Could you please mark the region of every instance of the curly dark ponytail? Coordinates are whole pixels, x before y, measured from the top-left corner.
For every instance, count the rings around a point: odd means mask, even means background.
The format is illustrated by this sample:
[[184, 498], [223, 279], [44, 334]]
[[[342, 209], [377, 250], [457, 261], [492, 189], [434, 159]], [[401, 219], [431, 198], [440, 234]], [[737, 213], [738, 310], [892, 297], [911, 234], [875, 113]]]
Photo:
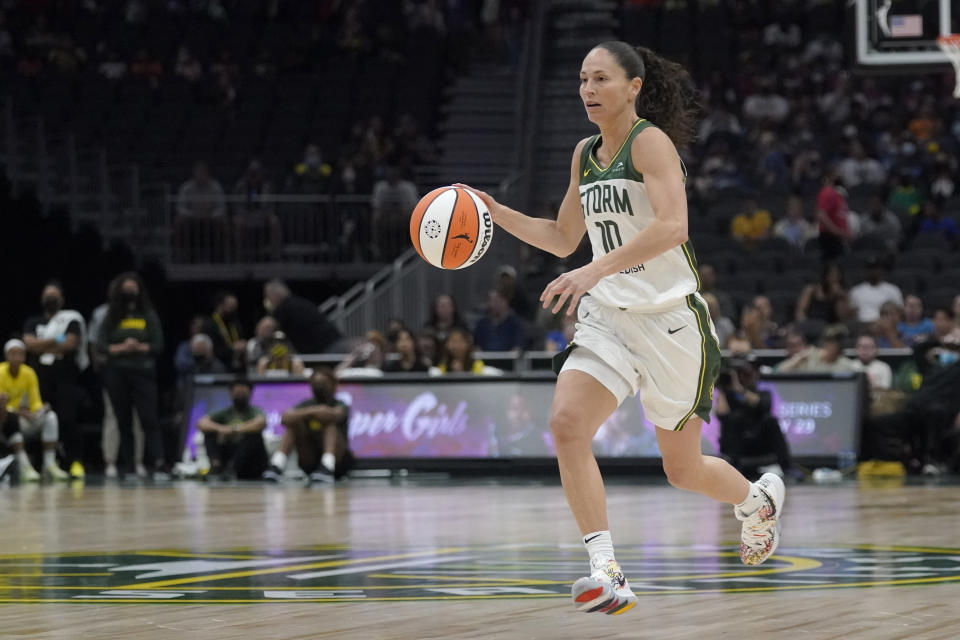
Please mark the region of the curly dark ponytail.
[[678, 148], [685, 148], [695, 139], [697, 118], [699, 107], [696, 102], [694, 84], [689, 74], [682, 65], [662, 57], [645, 47], [636, 47], [621, 41], [607, 41], [596, 46], [609, 52], [624, 70], [628, 78], [640, 77], [644, 82], [636, 100], [635, 108], [638, 115], [652, 122], [664, 131]]

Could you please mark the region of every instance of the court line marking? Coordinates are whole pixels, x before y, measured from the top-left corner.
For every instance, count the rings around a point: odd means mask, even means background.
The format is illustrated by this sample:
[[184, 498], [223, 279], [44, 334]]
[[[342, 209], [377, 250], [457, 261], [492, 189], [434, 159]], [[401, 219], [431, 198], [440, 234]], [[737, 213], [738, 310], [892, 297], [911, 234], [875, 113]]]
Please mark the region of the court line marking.
[[322, 562], [297, 565], [291, 565], [244, 571], [238, 571], [221, 574], [194, 576], [183, 578], [111, 587], [117, 590], [127, 590], [131, 589], [140, 590], [162, 587], [201, 583], [207, 581], [211, 581], [267, 575], [279, 573], [300, 571], [375, 562], [379, 561], [400, 560], [429, 556], [438, 556], [469, 551], [469, 548], [447, 548], [413, 553], [388, 555], [342, 560], [334, 560]]
[[437, 559], [432, 557], [423, 559], [391, 563], [385, 563], [373, 565], [364, 565], [357, 567], [353, 567], [323, 571], [311, 572], [287, 575], [288, 578], [296, 580], [306, 580], [316, 578], [339, 575], [362, 573], [367, 571], [417, 566], [441, 564], [448, 561], [452, 562], [471, 559], [475, 556], [453, 556], [453, 557]]
[[99, 573], [11, 573], [0, 573], [0, 579], [9, 578], [35, 578], [58, 577], [88, 577], [111, 576], [116, 575], [110, 572], [101, 572]]

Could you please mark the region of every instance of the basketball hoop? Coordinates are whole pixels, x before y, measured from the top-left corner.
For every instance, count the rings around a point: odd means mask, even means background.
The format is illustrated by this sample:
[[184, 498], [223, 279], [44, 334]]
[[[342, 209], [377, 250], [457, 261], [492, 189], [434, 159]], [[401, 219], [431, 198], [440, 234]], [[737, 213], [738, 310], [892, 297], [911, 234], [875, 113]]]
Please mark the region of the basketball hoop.
[[938, 45], [954, 66], [956, 78], [956, 87], [953, 96], [960, 99], [960, 34], [952, 34], [938, 37]]

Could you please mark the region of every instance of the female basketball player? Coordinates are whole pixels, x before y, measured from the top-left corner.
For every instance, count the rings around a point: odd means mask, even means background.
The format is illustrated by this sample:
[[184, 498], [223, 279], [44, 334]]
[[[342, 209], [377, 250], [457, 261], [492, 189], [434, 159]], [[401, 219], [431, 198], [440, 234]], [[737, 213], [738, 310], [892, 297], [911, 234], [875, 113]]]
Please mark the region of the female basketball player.
[[589, 120], [599, 127], [599, 133], [578, 143], [572, 156], [570, 184], [555, 221], [531, 218], [500, 204], [486, 193], [474, 191], [486, 202], [495, 223], [527, 243], [562, 257], [574, 252], [586, 230], [593, 249], [593, 261], [554, 280], [542, 291], [541, 303], [557, 312], [569, 301], [570, 313], [580, 300], [577, 329], [571, 345], [554, 360], [559, 373], [550, 419], [564, 491], [590, 556], [591, 574], [573, 585], [573, 600], [580, 610], [620, 614], [637, 602], [616, 561], [608, 525], [603, 482], [590, 443], [599, 427], [626, 397], [640, 393], [645, 415], [658, 426], [657, 439], [668, 481], [674, 486], [735, 505], [735, 516], [742, 521], [741, 560], [748, 565], [760, 564], [774, 552], [779, 540], [778, 521], [786, 494], [781, 479], [768, 473], [753, 484], [722, 459], [701, 455], [701, 420], [708, 419], [720, 358], [719, 346], [700, 289], [693, 250], [688, 241], [684, 167], [675, 148], [691, 142], [695, 122], [690, 78], [681, 66], [623, 42], [604, 42], [587, 53], [580, 72], [580, 94]]

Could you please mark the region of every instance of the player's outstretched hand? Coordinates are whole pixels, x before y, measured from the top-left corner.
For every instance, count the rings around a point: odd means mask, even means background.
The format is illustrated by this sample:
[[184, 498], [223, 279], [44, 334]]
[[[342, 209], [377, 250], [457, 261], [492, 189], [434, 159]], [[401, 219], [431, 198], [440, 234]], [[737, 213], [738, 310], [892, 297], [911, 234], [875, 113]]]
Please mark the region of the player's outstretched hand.
[[498, 218], [503, 206], [487, 193], [462, 183], [454, 183], [452, 186], [466, 189], [480, 198], [484, 203], [489, 211], [494, 222], [498, 222]]
[[547, 285], [540, 298], [543, 308], [548, 308], [552, 300], [556, 297], [556, 302], [552, 310], [553, 314], [558, 312], [569, 299], [570, 303], [566, 315], [572, 315], [581, 297], [598, 283], [600, 278], [592, 264], [588, 264], [582, 267], [563, 274]]

